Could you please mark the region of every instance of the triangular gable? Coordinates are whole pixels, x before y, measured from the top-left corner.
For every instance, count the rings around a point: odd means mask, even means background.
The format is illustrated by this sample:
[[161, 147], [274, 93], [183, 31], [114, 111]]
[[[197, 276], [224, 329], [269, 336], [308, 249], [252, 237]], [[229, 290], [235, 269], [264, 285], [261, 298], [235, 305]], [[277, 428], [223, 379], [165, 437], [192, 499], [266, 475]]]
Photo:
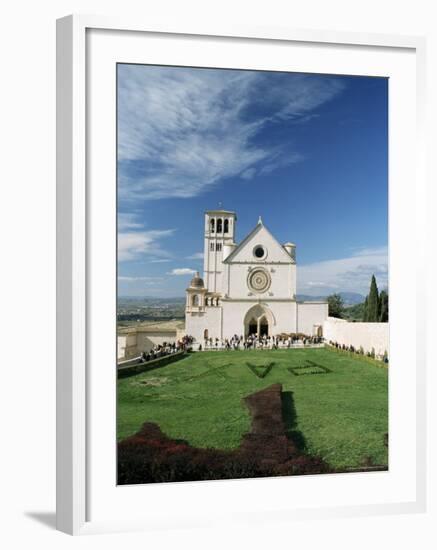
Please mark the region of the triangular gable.
[[294, 263], [293, 259], [264, 225], [262, 222], [258, 222], [254, 229], [249, 233], [224, 261], [224, 263], [230, 263], [234, 261], [242, 261], [253, 262], [257, 261], [253, 257], [253, 248], [259, 244], [266, 247], [268, 251], [266, 262], [273, 261], [278, 261], [290, 263]]

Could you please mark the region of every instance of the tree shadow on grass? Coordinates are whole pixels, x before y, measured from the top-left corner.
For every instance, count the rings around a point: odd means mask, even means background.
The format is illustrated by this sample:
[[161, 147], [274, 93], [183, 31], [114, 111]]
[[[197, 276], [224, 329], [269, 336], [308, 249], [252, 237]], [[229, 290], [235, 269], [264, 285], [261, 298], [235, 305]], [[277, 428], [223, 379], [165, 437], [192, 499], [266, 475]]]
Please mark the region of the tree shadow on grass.
[[329, 473], [329, 466], [319, 457], [306, 455], [302, 450], [307, 446], [302, 434], [297, 428], [297, 419], [292, 392], [282, 392], [282, 385], [277, 383], [243, 398], [252, 418], [251, 430], [242, 437], [239, 447], [233, 450], [193, 447], [182, 440], [173, 440], [164, 434], [156, 423], [145, 422], [139, 432], [118, 443], [118, 485], [144, 483], [191, 481], [199, 480], [228, 479]]
[[288, 439], [292, 440], [299, 451], [304, 452], [306, 451], [306, 440], [301, 431], [297, 429], [297, 415], [294, 402], [293, 392], [290, 391], [282, 392], [282, 415], [286, 428], [286, 434]]

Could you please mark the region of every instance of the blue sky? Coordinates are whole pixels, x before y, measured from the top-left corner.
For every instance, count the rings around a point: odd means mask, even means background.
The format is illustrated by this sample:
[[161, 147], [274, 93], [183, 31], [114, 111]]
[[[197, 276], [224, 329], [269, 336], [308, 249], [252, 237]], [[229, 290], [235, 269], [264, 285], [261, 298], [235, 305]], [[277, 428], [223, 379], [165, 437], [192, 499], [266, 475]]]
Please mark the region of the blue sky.
[[388, 197], [387, 193], [388, 133], [388, 81], [381, 78], [149, 66], [120, 64], [118, 68], [118, 256], [119, 295], [168, 297], [183, 296], [192, 272], [203, 269], [203, 216], [205, 210], [223, 207], [237, 212], [237, 243], [256, 225], [259, 215], [280, 243], [291, 241], [297, 244], [298, 293], [319, 296], [342, 291], [367, 293], [371, 275], [375, 274], [380, 289], [387, 286]]

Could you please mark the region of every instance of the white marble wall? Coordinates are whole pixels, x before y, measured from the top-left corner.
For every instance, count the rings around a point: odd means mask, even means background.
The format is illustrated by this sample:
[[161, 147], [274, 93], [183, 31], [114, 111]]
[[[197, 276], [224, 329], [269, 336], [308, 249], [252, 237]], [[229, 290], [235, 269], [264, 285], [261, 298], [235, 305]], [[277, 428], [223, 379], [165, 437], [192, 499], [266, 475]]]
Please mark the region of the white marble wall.
[[222, 308], [219, 306], [214, 306], [210, 307], [206, 307], [204, 312], [186, 314], [185, 334], [192, 336], [199, 342], [203, 342], [205, 329], [208, 329], [208, 338], [221, 338], [222, 326]]
[[137, 336], [136, 332], [133, 332], [125, 334], [121, 334], [117, 336], [117, 356], [118, 360], [129, 359], [138, 355], [137, 350]]
[[297, 302], [297, 328], [296, 332], [302, 333], [310, 336], [313, 335], [317, 335], [317, 327], [319, 326], [323, 327], [324, 323], [328, 317], [328, 306], [327, 302]]
[[151, 350], [154, 346], [159, 345], [166, 343], [176, 343], [176, 336], [177, 332], [176, 329], [172, 330], [161, 330], [157, 329], [156, 331], [147, 331], [143, 332], [138, 330], [137, 337], [137, 349], [139, 353], [143, 352], [143, 351], [147, 352]]
[[328, 315], [328, 305], [324, 302], [312, 302], [298, 303], [292, 300], [272, 300], [260, 301], [256, 299], [248, 300], [230, 300], [222, 299], [220, 307], [208, 307], [204, 313], [192, 314], [186, 314], [186, 333], [192, 336], [198, 341], [203, 341], [204, 330], [208, 328], [208, 336], [214, 338], [231, 338], [234, 334], [245, 335], [245, 319], [250, 309], [258, 304], [266, 310], [269, 323], [269, 333], [275, 336], [282, 333], [302, 332], [308, 335], [316, 335], [318, 326], [322, 326]]
[[382, 356], [385, 351], [389, 352], [389, 323], [370, 323], [356, 322], [354, 323], [332, 317], [328, 317], [324, 324], [324, 336], [327, 341], [331, 340], [347, 346], [351, 345], [358, 349], [362, 346], [365, 352], [370, 352], [374, 349], [376, 355]]
[[182, 331], [185, 335], [185, 331], [169, 330], [160, 330], [158, 329], [154, 331], [143, 331], [139, 330], [124, 334], [119, 334], [117, 337], [117, 356], [118, 360], [128, 359], [139, 356], [142, 352], [151, 350], [154, 346], [163, 344], [164, 342], [169, 343], [175, 343], [181, 336]]

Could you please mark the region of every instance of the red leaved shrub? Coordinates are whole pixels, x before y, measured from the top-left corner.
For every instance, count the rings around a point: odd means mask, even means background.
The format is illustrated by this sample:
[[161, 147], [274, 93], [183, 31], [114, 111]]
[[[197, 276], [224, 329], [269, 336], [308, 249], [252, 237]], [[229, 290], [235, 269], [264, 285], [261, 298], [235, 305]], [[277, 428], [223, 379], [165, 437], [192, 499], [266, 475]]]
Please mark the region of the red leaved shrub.
[[246, 478], [283, 475], [297, 475], [329, 472], [329, 468], [322, 459], [304, 454], [290, 437], [283, 416], [282, 386], [277, 384], [243, 398], [252, 416], [251, 431], [244, 435], [239, 448], [232, 451], [196, 448], [183, 441], [175, 440], [167, 437], [156, 424], [146, 422], [136, 434], [118, 443], [118, 484], [124, 484]]

